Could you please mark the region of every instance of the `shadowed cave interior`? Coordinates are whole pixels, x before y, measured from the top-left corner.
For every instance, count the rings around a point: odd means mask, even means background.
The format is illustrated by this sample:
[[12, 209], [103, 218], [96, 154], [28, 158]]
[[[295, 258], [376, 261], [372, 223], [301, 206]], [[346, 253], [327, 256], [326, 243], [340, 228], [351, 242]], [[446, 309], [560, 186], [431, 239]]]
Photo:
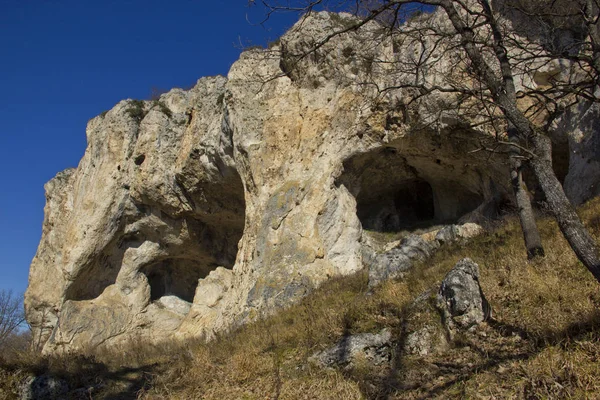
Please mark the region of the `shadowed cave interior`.
[[[142, 223], [138, 224], [139, 230], [133, 235], [125, 235], [112, 241], [94, 261], [83, 268], [66, 290], [66, 300], [82, 301], [95, 299], [109, 286], [115, 283], [123, 262], [125, 253], [129, 248], [138, 248], [146, 241], [157, 243], [168, 252], [168, 256], [151, 262], [138, 270], [147, 277], [152, 302], [166, 295], [173, 295], [192, 303], [198, 282], [219, 266], [230, 268], [234, 266], [240, 240], [244, 231], [245, 211], [244, 189], [240, 177], [234, 169], [219, 186], [224, 197], [229, 200], [225, 203], [199, 210], [198, 214], [188, 216], [181, 218], [173, 218], [163, 212], [144, 205], [138, 205], [141, 222], [145, 218], [150, 221], [147, 226]], [[155, 219], [160, 219], [169, 226], [168, 230], [156, 229]], [[165, 242], [165, 236], [175, 237], [181, 235], [174, 243]]]
[[194, 245], [191, 249], [187, 249], [179, 256], [154, 261], [139, 270], [147, 277], [150, 288], [150, 301], [155, 301], [164, 296], [176, 296], [187, 302], [193, 302], [198, 280], [204, 278], [213, 270], [220, 266], [227, 268], [233, 268], [237, 255], [238, 243], [242, 236], [244, 219], [242, 215], [239, 221], [224, 223], [219, 226], [208, 225], [199, 221], [188, 222], [188, 226], [194, 229], [191, 241]]
[[414, 179], [399, 183], [397, 187], [392, 190], [373, 193], [372, 188], [367, 188], [360, 193], [357, 200], [357, 214], [364, 229], [371, 230], [389, 232], [402, 230], [418, 224], [435, 220], [435, 215], [433, 195], [433, 191], [430, 184], [423, 180]]
[[[192, 302], [194, 297], [196, 287], [199, 279], [204, 278], [211, 270], [215, 269], [217, 265], [197, 261], [188, 259], [166, 259], [151, 264], [141, 270], [146, 275], [150, 288], [151, 301], [155, 301], [166, 295], [173, 295], [188, 302]], [[232, 268], [234, 260], [231, 262], [223, 263], [227, 267]]]
[[357, 155], [344, 162], [344, 171], [337, 180], [337, 184], [343, 184], [355, 198], [357, 206], [357, 215], [364, 229], [381, 232], [396, 232], [430, 228], [442, 224], [454, 223], [483, 204], [485, 200], [482, 189], [477, 187], [472, 177], [454, 173], [456, 165], [451, 165], [449, 161], [402, 155], [394, 148], [380, 148], [367, 153]]

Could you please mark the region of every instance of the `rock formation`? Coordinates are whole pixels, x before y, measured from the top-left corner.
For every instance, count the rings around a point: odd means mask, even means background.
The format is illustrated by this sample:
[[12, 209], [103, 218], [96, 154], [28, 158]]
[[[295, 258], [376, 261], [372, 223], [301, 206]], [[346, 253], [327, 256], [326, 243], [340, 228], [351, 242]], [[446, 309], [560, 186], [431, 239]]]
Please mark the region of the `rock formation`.
[[402, 351], [408, 354], [423, 356], [430, 354], [440, 353], [447, 349], [459, 331], [465, 333], [491, 317], [491, 309], [482, 291], [479, 281], [479, 266], [470, 259], [466, 258], [459, 261], [445, 276], [439, 288], [432, 288], [421, 295], [408, 307], [405, 319], [403, 322], [404, 326]]
[[406, 355], [424, 356], [442, 353], [449, 348], [458, 333], [467, 334], [474, 331], [477, 326], [491, 317], [491, 310], [479, 284], [479, 266], [470, 259], [466, 258], [461, 260], [447, 273], [439, 287], [434, 287], [424, 292], [402, 311], [402, 331], [394, 334], [387, 328], [378, 333], [347, 334], [332, 346], [313, 355], [311, 361], [324, 367], [338, 366], [351, 367], [360, 359], [375, 365], [380, 365], [391, 362], [393, 357], [400, 358]]
[[356, 360], [361, 358], [370, 363], [377, 365], [385, 364], [390, 362], [392, 358], [392, 351], [393, 345], [392, 334], [389, 329], [385, 329], [376, 334], [366, 333], [344, 336], [341, 341], [329, 348], [317, 353], [310, 357], [311, 362], [325, 367], [342, 366], [352, 365]]
[[[46, 204], [42, 238], [32, 263], [25, 305], [35, 342], [46, 351], [75, 350], [145, 338], [157, 341], [191, 337], [208, 337], [291, 304], [331, 277], [352, 274], [364, 268], [364, 245], [369, 242], [370, 231], [393, 232], [427, 229], [446, 223], [482, 221], [511, 199], [507, 167], [501, 158], [484, 152], [470, 153], [489, 132], [471, 127], [469, 118], [443, 108], [444, 94], [405, 107], [400, 89], [379, 97], [372, 87], [355, 83], [368, 79], [385, 86], [407, 77], [391, 76], [379, 60], [401, 60], [414, 52], [411, 42], [401, 44], [383, 40], [371, 47], [368, 40], [379, 33], [375, 22], [335, 38], [312, 57], [297, 58], [303, 48], [353, 17], [343, 14], [316, 13], [292, 28], [272, 49], [244, 51], [227, 76], [203, 78], [189, 91], [174, 89], [154, 101], [123, 100], [111, 110], [91, 120], [86, 128], [88, 147], [78, 167], [61, 172], [46, 185]], [[427, 72], [427, 80], [445, 79], [443, 59]], [[597, 139], [560, 137], [575, 147]], [[573, 189], [573, 198], [583, 201], [588, 193]], [[586, 177], [588, 184], [599, 182], [597, 174]]]

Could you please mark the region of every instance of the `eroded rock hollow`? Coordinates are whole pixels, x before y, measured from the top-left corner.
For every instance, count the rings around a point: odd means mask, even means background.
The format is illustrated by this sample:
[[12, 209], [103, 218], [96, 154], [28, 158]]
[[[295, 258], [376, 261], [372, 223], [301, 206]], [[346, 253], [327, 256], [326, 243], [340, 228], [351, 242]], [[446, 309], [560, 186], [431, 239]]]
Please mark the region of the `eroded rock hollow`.
[[[317, 12], [292, 28], [272, 49], [244, 52], [225, 77], [202, 78], [191, 90], [174, 89], [154, 101], [125, 100], [87, 124], [87, 149], [78, 167], [60, 173], [46, 185], [46, 205], [42, 239], [32, 264], [25, 304], [35, 343], [47, 352], [108, 346], [140, 338], [154, 341], [206, 337], [260, 317], [297, 301], [327, 279], [368, 268], [363, 257], [364, 231], [401, 232], [459, 222], [484, 222], [512, 200], [507, 163], [497, 154], [475, 151], [490, 132], [473, 126], [471, 117], [444, 106], [448, 99], [442, 93], [406, 107], [403, 89], [389, 90], [382, 97], [372, 85], [356, 84], [367, 80], [385, 88], [409, 79], [405, 73], [388, 71], [389, 61], [402, 60], [414, 53], [414, 43], [383, 40], [366, 47], [379, 32], [376, 22], [340, 36], [321, 48], [316, 57], [296, 58], [298, 53], [352, 16]], [[572, 197], [580, 201], [594, 193], [575, 188], [572, 182], [582, 165], [572, 161], [565, 181]], [[423, 73], [432, 81], [448, 78], [443, 58]], [[576, 149], [592, 139], [587, 132], [556, 141]], [[582, 185], [596, 187], [599, 174], [587, 174]], [[577, 125], [575, 116], [560, 121], [565, 125]], [[585, 108], [586, 118], [593, 112]]]

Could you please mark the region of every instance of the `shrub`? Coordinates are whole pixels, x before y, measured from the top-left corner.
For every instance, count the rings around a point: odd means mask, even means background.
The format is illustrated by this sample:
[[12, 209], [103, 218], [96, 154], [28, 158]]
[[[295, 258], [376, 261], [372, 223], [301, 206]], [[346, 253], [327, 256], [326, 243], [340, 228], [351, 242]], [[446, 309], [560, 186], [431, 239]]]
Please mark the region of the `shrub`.
[[158, 107], [160, 111], [164, 114], [169, 118], [171, 118], [173, 114], [172, 115], [172, 111], [168, 108], [164, 102], [158, 100], [154, 100], [153, 103], [153, 107]]
[[224, 92], [220, 94], [217, 99], [216, 104], [218, 107], [222, 106], [225, 94]]
[[263, 50], [263, 47], [260, 45], [254, 45], [244, 48], [244, 51], [262, 50]]
[[156, 101], [159, 100], [161, 95], [168, 92], [168, 90], [155, 87], [152, 87], [151, 90], [150, 96], [150, 100]]
[[131, 100], [129, 103], [129, 106], [125, 111], [128, 115], [138, 123], [142, 121], [146, 114], [144, 101], [140, 100]]
[[0, 345], [7, 341], [10, 337], [24, 321], [24, 312], [20, 298], [14, 295], [12, 291], [0, 290]]

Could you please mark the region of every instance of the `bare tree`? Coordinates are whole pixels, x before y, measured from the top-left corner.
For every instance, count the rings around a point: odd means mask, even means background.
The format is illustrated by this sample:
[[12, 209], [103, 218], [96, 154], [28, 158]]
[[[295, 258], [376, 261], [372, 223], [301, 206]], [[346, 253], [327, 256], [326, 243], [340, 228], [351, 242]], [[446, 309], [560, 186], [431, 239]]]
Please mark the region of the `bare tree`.
[[16, 330], [24, 321], [24, 313], [21, 299], [14, 295], [12, 291], [2, 289], [4, 290], [0, 290], [0, 345], [2, 345]]
[[[552, 146], [548, 133], [553, 123], [581, 101], [600, 103], [600, 31], [599, 0], [495, 0], [492, 5], [491, 0], [339, 0], [331, 3], [326, 0], [288, 0], [284, 2], [263, 0], [259, 3], [265, 8], [267, 20], [279, 11], [297, 11], [308, 15], [315, 10], [333, 4], [335, 10], [351, 12], [358, 18], [314, 42], [311, 47], [287, 60], [284, 72], [288, 74], [306, 59], [318, 60], [315, 54], [337, 36], [359, 31], [372, 21], [380, 22], [383, 33], [374, 40], [413, 40], [421, 50], [409, 63], [398, 59], [382, 61], [391, 65], [397, 74], [404, 74], [404, 79], [381, 87], [378, 82], [371, 82], [380, 94], [401, 89], [409, 104], [434, 93], [452, 93], [456, 100], [451, 106], [466, 114], [471, 113], [478, 124], [488, 124], [496, 133], [494, 143], [482, 144], [482, 149], [505, 153], [511, 165], [513, 185], [529, 257], [544, 254], [531, 209], [530, 200], [522, 180], [522, 168], [525, 163], [530, 167], [561, 230], [577, 257], [600, 282], [600, 249], [584, 226], [566, 195], [552, 167]], [[433, 83], [424, 76], [427, 67], [439, 61], [439, 51], [454, 53], [453, 76], [463, 78]], [[442, 26], [434, 24], [402, 25], [408, 15], [420, 9], [438, 8], [446, 23]], [[542, 69], [548, 70], [543, 84], [534, 83]], [[415, 79], [405, 79], [412, 74]]]

